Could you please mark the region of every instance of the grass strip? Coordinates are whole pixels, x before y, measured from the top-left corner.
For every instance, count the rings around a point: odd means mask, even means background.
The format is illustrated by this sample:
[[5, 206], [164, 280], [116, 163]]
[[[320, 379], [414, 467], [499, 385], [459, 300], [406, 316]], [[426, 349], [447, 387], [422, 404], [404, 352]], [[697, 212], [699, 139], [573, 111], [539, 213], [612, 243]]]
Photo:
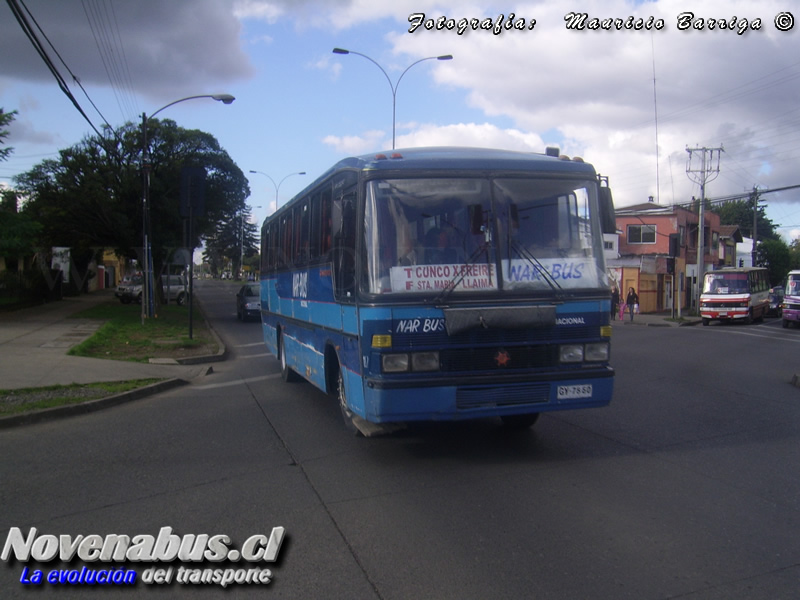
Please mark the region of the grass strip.
[[188, 338], [188, 311], [186, 306], [167, 305], [159, 307], [158, 316], [141, 321], [141, 306], [134, 304], [122, 304], [115, 301], [110, 301], [71, 315], [75, 318], [99, 319], [106, 321], [91, 337], [70, 349], [67, 354], [77, 356], [146, 362], [151, 358], [175, 358], [193, 355], [204, 349], [216, 352], [216, 344], [202, 317], [198, 318], [193, 326], [193, 338]]
[[147, 386], [165, 380], [162, 378], [142, 379], [111, 382], [101, 382], [85, 384], [53, 385], [41, 387], [4, 390], [0, 390], [0, 416], [6, 416], [30, 411], [80, 403], [107, 397]]

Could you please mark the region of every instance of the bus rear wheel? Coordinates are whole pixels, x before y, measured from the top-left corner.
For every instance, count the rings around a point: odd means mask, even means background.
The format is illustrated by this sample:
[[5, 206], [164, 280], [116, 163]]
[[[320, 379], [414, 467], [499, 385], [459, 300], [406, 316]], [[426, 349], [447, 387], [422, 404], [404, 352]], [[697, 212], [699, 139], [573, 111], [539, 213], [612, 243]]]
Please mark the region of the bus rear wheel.
[[299, 381], [299, 377], [297, 373], [288, 366], [283, 335], [281, 335], [279, 339], [279, 349], [281, 369], [281, 376], [284, 381], [289, 383]]

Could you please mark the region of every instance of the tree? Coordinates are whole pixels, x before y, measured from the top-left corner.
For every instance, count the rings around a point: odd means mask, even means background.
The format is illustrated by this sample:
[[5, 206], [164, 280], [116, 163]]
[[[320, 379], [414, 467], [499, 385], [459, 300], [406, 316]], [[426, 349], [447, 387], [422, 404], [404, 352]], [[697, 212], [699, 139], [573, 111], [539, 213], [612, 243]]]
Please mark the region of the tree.
[[[33, 241], [41, 228], [26, 215], [20, 215], [17, 210], [19, 202], [17, 193], [13, 190], [0, 190], [0, 257], [6, 259], [6, 265], [10, 265], [9, 261], [15, 261], [22, 257], [33, 255]], [[4, 140], [9, 132], [3, 128], [11, 123], [15, 119], [16, 111], [6, 112], [0, 107], [0, 144], [5, 144]], [[13, 148], [0, 148], [0, 161], [7, 160], [8, 156], [13, 152]]]
[[786, 275], [791, 268], [791, 255], [789, 247], [782, 239], [767, 239], [760, 242], [757, 247], [757, 261], [759, 266], [766, 266], [769, 272], [770, 285], [774, 286], [779, 284], [785, 279]]
[[[725, 225], [737, 225], [744, 236], [753, 238], [754, 194], [751, 194], [751, 199], [731, 201], [714, 207], [710, 210], [720, 215], [720, 224]], [[757, 240], [780, 239], [780, 235], [777, 233], [776, 226], [766, 215], [764, 206], [759, 203], [757, 214]]]
[[[5, 145], [5, 139], [8, 135], [9, 131], [3, 128], [10, 124], [15, 118], [17, 111], [5, 112], [3, 108], [0, 108], [0, 146]], [[0, 147], [0, 162], [1, 161], [7, 160], [8, 156], [14, 151], [12, 147], [4, 148]]]
[[257, 226], [249, 222], [250, 211], [249, 207], [244, 211], [234, 214], [223, 220], [217, 222], [214, 236], [207, 239], [204, 257], [210, 264], [215, 275], [222, 271], [226, 270], [227, 264], [231, 265], [232, 274], [238, 273], [241, 269], [241, 264], [242, 253], [246, 257], [252, 256], [258, 252]]
[[[40, 242], [44, 247], [65, 246], [73, 248], [73, 256], [82, 256], [102, 248], [114, 248], [120, 256], [140, 259], [143, 244], [142, 211], [143, 182], [140, 167], [142, 155], [142, 134], [140, 125], [128, 123], [117, 131], [107, 130], [104, 136], [90, 136], [74, 146], [61, 151], [59, 159], [44, 161], [30, 171], [14, 178], [18, 187], [29, 199], [24, 210], [42, 225]], [[249, 189], [245, 176], [212, 135], [201, 131], [181, 129], [172, 121], [151, 119], [148, 123], [151, 239], [154, 271], [159, 274], [172, 249], [187, 246], [184, 222], [180, 214], [181, 171], [184, 166], [201, 167], [206, 171], [205, 213], [194, 218], [192, 247], [199, 247], [201, 238], [214, 234], [216, 223], [244, 208]]]

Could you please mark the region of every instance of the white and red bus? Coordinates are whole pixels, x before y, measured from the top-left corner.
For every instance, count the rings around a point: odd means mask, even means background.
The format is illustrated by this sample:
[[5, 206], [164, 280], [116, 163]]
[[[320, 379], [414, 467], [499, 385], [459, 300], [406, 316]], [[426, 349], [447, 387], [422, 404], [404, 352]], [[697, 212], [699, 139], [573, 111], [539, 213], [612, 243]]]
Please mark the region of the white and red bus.
[[741, 320], [747, 323], [757, 320], [762, 320], [769, 308], [769, 291], [770, 287], [767, 269], [762, 267], [742, 267], [738, 268], [725, 268], [705, 273], [702, 293], [700, 299], [700, 312], [703, 325], [708, 325], [711, 320]]

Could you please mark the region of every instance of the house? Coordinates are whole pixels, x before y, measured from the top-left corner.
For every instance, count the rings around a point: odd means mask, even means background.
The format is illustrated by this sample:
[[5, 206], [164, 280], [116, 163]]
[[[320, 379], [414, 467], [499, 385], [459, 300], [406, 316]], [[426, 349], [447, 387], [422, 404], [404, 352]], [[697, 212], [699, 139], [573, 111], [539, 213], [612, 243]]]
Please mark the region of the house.
[[[657, 312], [674, 309], [687, 309], [693, 306], [698, 278], [697, 269], [698, 213], [681, 206], [667, 206], [650, 202], [615, 210], [618, 234], [618, 258], [607, 259], [608, 273], [624, 298], [628, 288], [633, 287], [638, 292], [641, 312]], [[704, 210], [703, 272], [735, 260], [735, 242], [741, 235], [737, 230], [721, 229], [719, 215]]]
[[737, 245], [742, 243], [744, 239], [738, 226], [734, 225], [720, 225], [720, 241], [719, 256], [717, 268], [730, 267], [738, 266], [737, 261], [741, 256], [737, 251]]

